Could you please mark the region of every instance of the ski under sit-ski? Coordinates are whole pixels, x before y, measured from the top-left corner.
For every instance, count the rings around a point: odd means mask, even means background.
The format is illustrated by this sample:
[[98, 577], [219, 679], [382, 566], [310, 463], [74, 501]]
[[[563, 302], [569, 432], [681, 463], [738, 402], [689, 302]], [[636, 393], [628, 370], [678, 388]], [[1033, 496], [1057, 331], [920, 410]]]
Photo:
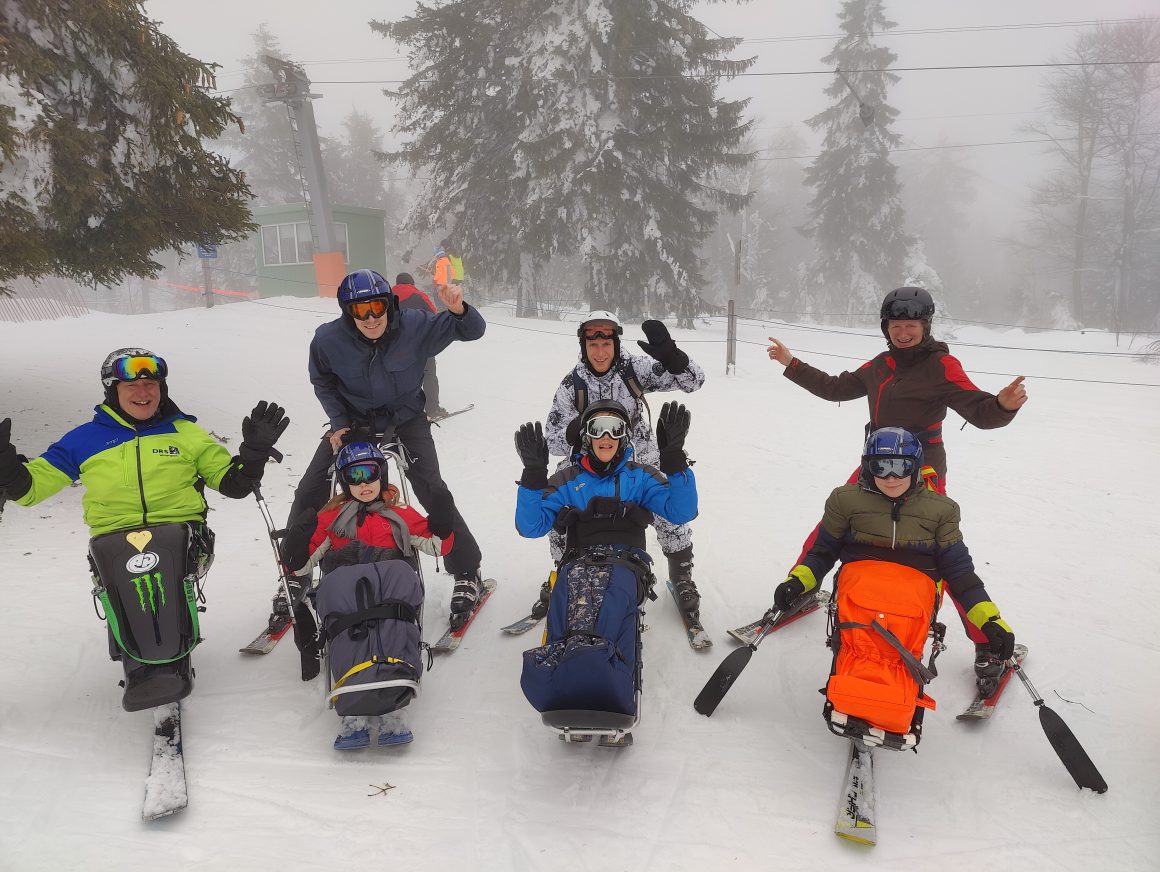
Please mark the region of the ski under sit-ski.
[[142, 818], [148, 821], [171, 815], [185, 808], [188, 800], [183, 756], [180, 714], [180, 701], [153, 708], [154, 728], [152, 756], [142, 811]]
[[454, 630], [449, 627], [440, 639], [431, 646], [432, 650], [436, 652], [447, 652], [454, 651], [459, 645], [463, 637], [479, 612], [497, 586], [497, 581], [493, 579], [484, 579], [483, 584], [483, 592], [470, 613], [466, 622], [460, 627]]

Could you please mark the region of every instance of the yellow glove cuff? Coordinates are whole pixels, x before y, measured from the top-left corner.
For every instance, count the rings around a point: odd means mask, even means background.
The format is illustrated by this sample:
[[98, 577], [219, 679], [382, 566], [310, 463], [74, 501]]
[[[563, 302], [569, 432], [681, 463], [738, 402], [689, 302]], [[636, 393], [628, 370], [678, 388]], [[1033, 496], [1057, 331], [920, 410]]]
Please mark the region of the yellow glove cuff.
[[1008, 632], [1013, 633], [1012, 629], [1001, 617], [997, 605], [991, 601], [986, 600], [977, 604], [967, 612], [967, 618], [974, 625], [980, 629], [993, 618], [998, 625]]
[[808, 592], [817, 587], [817, 582], [811, 569], [807, 566], [803, 564], [799, 564], [792, 569], [789, 574], [788, 578], [795, 578], [803, 584], [804, 588], [803, 592]]

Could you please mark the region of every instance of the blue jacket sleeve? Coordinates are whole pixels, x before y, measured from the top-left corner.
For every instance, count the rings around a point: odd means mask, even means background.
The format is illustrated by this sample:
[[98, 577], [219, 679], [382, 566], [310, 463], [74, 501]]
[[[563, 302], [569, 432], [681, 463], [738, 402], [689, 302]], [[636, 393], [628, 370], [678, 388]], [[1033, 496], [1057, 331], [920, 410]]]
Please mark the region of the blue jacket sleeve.
[[688, 523], [698, 516], [698, 498], [694, 474], [691, 467], [668, 476], [667, 484], [652, 468], [642, 469], [644, 482], [643, 494], [639, 505], [675, 524]]
[[516, 529], [521, 536], [527, 538], [536, 538], [546, 535], [551, 529], [560, 511], [566, 503], [561, 488], [551, 487], [542, 491], [530, 489], [522, 486], [518, 486], [515, 519]]

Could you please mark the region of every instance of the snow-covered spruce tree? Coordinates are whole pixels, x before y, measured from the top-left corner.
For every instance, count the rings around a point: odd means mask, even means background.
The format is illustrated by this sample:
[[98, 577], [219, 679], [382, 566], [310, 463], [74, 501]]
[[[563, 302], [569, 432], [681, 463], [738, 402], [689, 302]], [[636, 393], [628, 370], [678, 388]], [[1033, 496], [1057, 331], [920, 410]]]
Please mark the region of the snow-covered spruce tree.
[[[897, 59], [893, 51], [875, 44], [874, 35], [895, 26], [885, 18], [882, 0], [845, 0], [839, 17], [842, 37], [821, 61], [842, 71], [850, 87], [837, 74], [825, 93], [834, 100], [831, 106], [806, 122], [814, 129], [824, 131], [823, 148], [806, 173], [806, 182], [814, 189], [810, 220], [805, 229], [816, 242], [816, 257], [807, 272], [807, 290], [815, 311], [846, 317], [876, 312], [883, 292], [903, 282], [910, 239], [905, 232], [899, 185], [889, 151], [900, 139], [890, 128], [898, 112], [887, 103], [888, 90], [898, 77], [883, 71]], [[859, 116], [863, 106], [874, 111], [868, 123]]]
[[739, 119], [745, 101], [722, 101], [716, 97], [717, 77], [743, 71], [751, 62], [722, 59], [738, 41], [716, 38], [686, 12], [692, 1], [642, 3], [635, 0], [522, 0], [480, 0], [419, 7], [413, 17], [377, 28], [411, 49], [414, 75], [398, 92], [401, 102], [399, 132], [415, 137], [395, 156], [430, 176], [427, 200], [413, 208], [411, 226], [419, 231], [451, 226], [468, 253], [488, 250], [487, 257], [504, 257], [507, 277], [534, 273], [553, 256], [580, 253], [586, 265], [589, 305], [619, 310], [625, 316], [697, 309], [695, 292], [703, 283], [698, 247], [714, 227], [717, 206], [738, 209], [748, 197], [715, 189], [709, 180], [716, 166], [745, 164], [750, 157], [732, 151], [748, 129]]
[[373, 21], [370, 27], [409, 49], [412, 74], [397, 90], [384, 92], [398, 102], [394, 130], [405, 138], [398, 150], [386, 153], [389, 160], [405, 166], [424, 182], [421, 192], [413, 202], [403, 228], [416, 237], [452, 235], [471, 267], [473, 277], [489, 283], [515, 282], [520, 274], [521, 253], [516, 210], [523, 199], [526, 186], [515, 159], [516, 136], [525, 122], [521, 116], [522, 91], [509, 62], [513, 48], [508, 32], [526, 24], [529, 4], [520, 0], [459, 0], [431, 5], [419, 4], [412, 15], [395, 22]]
[[153, 253], [192, 242], [213, 243], [244, 236], [249, 230], [249, 192], [239, 171], [202, 147], [202, 138], [215, 138], [236, 119], [224, 98], [211, 97], [202, 89], [213, 86], [212, 66], [186, 55], [145, 16], [139, 3], [132, 0], [63, 4], [46, 0], [8, 0], [0, 5], [0, 213], [0, 283], [19, 275], [34, 277], [52, 274], [84, 281], [114, 283], [128, 275], [154, 275], [159, 268]]
[[749, 201], [749, 193], [731, 193], [713, 184], [715, 169], [745, 166], [751, 156], [737, 151], [750, 125], [740, 119], [746, 101], [724, 101], [716, 95], [719, 79], [744, 71], [753, 60], [732, 61], [725, 57], [741, 40], [717, 38], [687, 11], [695, 4], [685, 0], [568, 0], [546, 4], [520, 33], [519, 70], [538, 85], [540, 97], [530, 123], [520, 133], [520, 148], [530, 185], [521, 223], [538, 250], [579, 251], [587, 267], [587, 293], [591, 307], [617, 310], [626, 317], [674, 312], [687, 318], [703, 307], [697, 292], [704, 284], [700, 247], [715, 227], [718, 206], [735, 211]]

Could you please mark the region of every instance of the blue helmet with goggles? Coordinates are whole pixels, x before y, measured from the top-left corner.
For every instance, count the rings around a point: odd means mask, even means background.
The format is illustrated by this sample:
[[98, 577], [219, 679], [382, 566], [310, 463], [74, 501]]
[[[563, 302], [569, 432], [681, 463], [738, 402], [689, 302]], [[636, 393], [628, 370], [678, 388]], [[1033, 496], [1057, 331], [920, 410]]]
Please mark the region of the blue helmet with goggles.
[[918, 479], [923, 462], [923, 450], [920, 441], [910, 432], [901, 428], [887, 427], [872, 431], [866, 439], [862, 455], [861, 476], [863, 483], [872, 486], [874, 478], [910, 478], [912, 486]]
[[339, 451], [335, 464], [339, 479], [345, 489], [352, 485], [371, 482], [384, 479], [387, 466], [385, 457], [378, 447], [368, 442], [350, 442]]
[[372, 317], [390, 316], [397, 307], [397, 302], [391, 286], [383, 276], [374, 270], [362, 269], [351, 273], [344, 277], [338, 288], [337, 297], [341, 307], [345, 313], [358, 320], [365, 320]]

